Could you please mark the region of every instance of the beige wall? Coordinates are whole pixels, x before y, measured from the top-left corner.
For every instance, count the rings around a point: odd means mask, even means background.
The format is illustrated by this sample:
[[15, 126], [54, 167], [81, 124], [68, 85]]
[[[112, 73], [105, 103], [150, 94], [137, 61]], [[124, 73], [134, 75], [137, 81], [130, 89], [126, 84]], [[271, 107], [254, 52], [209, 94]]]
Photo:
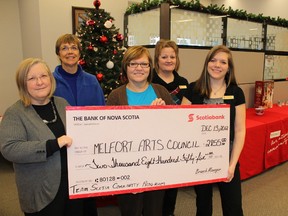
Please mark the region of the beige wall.
[[20, 27], [19, 8], [18, 1], [14, 0], [0, 0], [0, 12], [1, 16], [0, 23], [1, 32], [0, 37], [0, 63], [1, 67], [0, 72], [0, 115], [3, 114], [4, 110], [10, 105], [15, 102], [18, 97], [18, 90], [17, 92], [14, 76], [17, 65], [21, 60], [23, 56], [21, 32]]
[[[0, 0], [0, 10], [1, 14], [0, 25], [1, 29], [0, 40], [0, 61], [1, 65], [0, 76], [0, 115], [13, 103], [18, 99], [18, 95], [14, 78], [16, 69], [19, 63], [23, 58], [30, 57], [39, 57], [46, 60], [52, 70], [58, 64], [58, 60], [54, 52], [54, 44], [59, 35], [66, 33], [72, 33], [72, 6], [85, 7], [93, 7], [93, 0], [13, 0]], [[260, 77], [258, 71], [263, 63], [261, 59], [261, 55], [245, 53], [239, 53], [234, 56], [238, 77], [244, 84], [241, 83], [248, 101], [252, 100], [251, 92], [253, 87], [253, 82]], [[287, 0], [257, 0], [253, 1], [247, 0], [241, 0], [241, 2], [234, 0], [225, 1], [207, 0], [201, 0], [201, 3], [206, 6], [212, 3], [219, 2], [219, 5], [230, 3], [233, 9], [246, 6], [246, 10], [256, 13], [263, 13], [272, 16], [287, 18], [287, 14], [285, 10], [288, 5]], [[203, 50], [186, 50], [181, 50], [181, 65], [180, 73], [187, 77], [190, 81], [195, 79], [200, 71], [207, 51]], [[123, 33], [123, 20], [125, 11], [128, 6], [128, 2], [142, 2], [142, 0], [101, 0], [101, 7], [111, 14], [115, 19], [114, 25]], [[275, 102], [280, 99], [287, 99], [287, 82], [282, 82], [275, 85]], [[249, 101], [248, 106], [252, 105]]]

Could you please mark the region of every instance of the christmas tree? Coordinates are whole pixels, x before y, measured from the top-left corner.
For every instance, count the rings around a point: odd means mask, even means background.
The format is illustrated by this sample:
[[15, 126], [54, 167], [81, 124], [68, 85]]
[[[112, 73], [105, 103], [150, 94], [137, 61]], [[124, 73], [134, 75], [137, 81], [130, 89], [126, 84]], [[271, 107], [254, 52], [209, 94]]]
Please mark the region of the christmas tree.
[[109, 15], [111, 14], [102, 9], [99, 8], [101, 4], [100, 0], [95, 0], [93, 4], [95, 8], [86, 10], [87, 19], [82, 23], [77, 31], [77, 35], [81, 41], [82, 49], [82, 57], [79, 62], [85, 71], [92, 74], [96, 76], [103, 90], [104, 94], [106, 98], [111, 91], [116, 88], [122, 84], [120, 70], [121, 66], [121, 62], [124, 53], [126, 49], [123, 45], [123, 35], [119, 33], [119, 29], [117, 29], [113, 23], [114, 18]]

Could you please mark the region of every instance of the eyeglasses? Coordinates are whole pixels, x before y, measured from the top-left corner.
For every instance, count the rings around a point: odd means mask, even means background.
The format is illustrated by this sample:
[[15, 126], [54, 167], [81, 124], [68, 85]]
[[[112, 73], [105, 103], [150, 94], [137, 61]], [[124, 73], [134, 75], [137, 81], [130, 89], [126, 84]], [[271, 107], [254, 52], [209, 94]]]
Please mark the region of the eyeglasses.
[[49, 80], [49, 75], [48, 74], [44, 74], [38, 77], [35, 76], [27, 77], [27, 82], [36, 83], [37, 83], [39, 78], [41, 81], [42, 82], [47, 80], [48, 78]]
[[59, 49], [63, 52], [68, 52], [70, 50], [74, 52], [74, 51], [78, 51], [80, 49], [76, 46], [67, 47], [69, 46], [64, 46]]
[[147, 68], [151, 65], [148, 63], [137, 63], [131, 62], [127, 64], [128, 66], [132, 68], [137, 68], [140, 64], [141, 68]]

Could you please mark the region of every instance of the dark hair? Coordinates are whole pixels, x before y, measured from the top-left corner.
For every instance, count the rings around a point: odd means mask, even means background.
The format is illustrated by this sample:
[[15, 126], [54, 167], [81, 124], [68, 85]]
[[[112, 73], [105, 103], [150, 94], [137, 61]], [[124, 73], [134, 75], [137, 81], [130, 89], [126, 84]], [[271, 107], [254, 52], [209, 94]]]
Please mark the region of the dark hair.
[[163, 48], [171, 48], [175, 51], [176, 57], [176, 62], [175, 69], [177, 72], [180, 66], [179, 51], [177, 44], [173, 41], [172, 40], [160, 39], [156, 44], [155, 48], [154, 61], [154, 66], [157, 73], [158, 73], [159, 69], [159, 63], [158, 65], [159, 59], [159, 57]]
[[147, 80], [150, 84], [152, 81], [152, 77], [153, 63], [152, 58], [148, 49], [142, 46], [131, 46], [133, 47], [129, 47], [125, 53], [123, 59], [122, 58], [121, 71], [122, 75], [126, 81], [128, 83], [127, 70], [128, 65], [132, 60], [140, 58], [143, 56], [147, 56], [149, 61], [150, 69], [149, 74]]
[[210, 97], [211, 89], [209, 75], [207, 68], [208, 68], [208, 64], [211, 60], [217, 53], [222, 52], [226, 53], [228, 56], [228, 67], [229, 67], [228, 71], [225, 76], [225, 80], [227, 87], [232, 84], [238, 85], [237, 84], [237, 83], [235, 75], [235, 69], [231, 51], [230, 50], [230, 49], [223, 45], [220, 45], [213, 47], [208, 53], [205, 60], [204, 67], [203, 66], [202, 72], [199, 78], [196, 82], [195, 89], [198, 92], [203, 96], [208, 98]]

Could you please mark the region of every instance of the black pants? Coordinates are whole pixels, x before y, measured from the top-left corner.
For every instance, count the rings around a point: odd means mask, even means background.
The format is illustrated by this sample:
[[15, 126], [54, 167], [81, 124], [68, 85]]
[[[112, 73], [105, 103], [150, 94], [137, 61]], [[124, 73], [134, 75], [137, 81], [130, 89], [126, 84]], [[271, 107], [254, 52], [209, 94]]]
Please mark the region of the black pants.
[[128, 194], [118, 195], [117, 198], [121, 213], [121, 216], [141, 216], [143, 213], [143, 216], [160, 216], [162, 215], [162, 211], [164, 192], [163, 190], [160, 190], [156, 191], [152, 191], [134, 194]]
[[94, 197], [90, 198], [84, 198], [83, 203], [84, 201], [84, 216], [98, 216], [96, 205], [96, 198], [92, 198]]
[[68, 187], [65, 181], [66, 180], [62, 181], [61, 181], [59, 189], [54, 200], [44, 208], [41, 211], [33, 213], [25, 213], [24, 212], [25, 216], [76, 216], [84, 216], [83, 213], [83, 199], [76, 199], [70, 200], [68, 196]]
[[[220, 193], [222, 206], [223, 216], [243, 216], [242, 203], [241, 183], [239, 165], [237, 165], [235, 169], [234, 177], [231, 182], [227, 183], [223, 182], [217, 183]], [[212, 208], [213, 186], [215, 184], [205, 184], [201, 185], [194, 186], [195, 191], [197, 196], [196, 201], [197, 211], [196, 216], [212, 216]]]
[[74, 200], [69, 199], [68, 192], [68, 185], [67, 178], [62, 178], [59, 189], [54, 200], [43, 209], [41, 211], [33, 213], [25, 213], [24, 212], [25, 216], [97, 216], [96, 202], [94, 198], [80, 199], [72, 199]]
[[164, 216], [173, 215], [175, 210], [176, 200], [177, 198], [178, 188], [171, 188], [173, 189], [169, 189], [165, 190], [165, 192], [163, 204], [163, 212], [162, 216]]

